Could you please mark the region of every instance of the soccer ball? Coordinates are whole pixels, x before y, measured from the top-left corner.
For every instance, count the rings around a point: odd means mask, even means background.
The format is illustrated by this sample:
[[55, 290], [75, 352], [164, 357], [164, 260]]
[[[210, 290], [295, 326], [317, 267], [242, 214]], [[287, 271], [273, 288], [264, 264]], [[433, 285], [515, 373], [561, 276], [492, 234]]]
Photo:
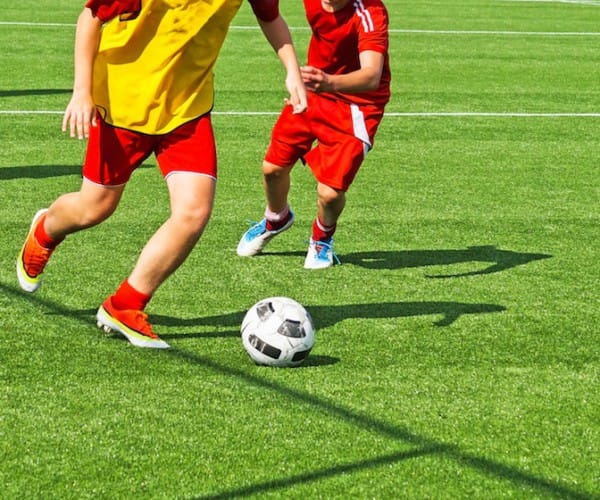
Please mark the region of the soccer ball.
[[241, 334], [243, 345], [251, 359], [257, 364], [281, 367], [288, 367], [300, 365], [309, 354], [315, 342], [314, 329], [311, 316], [301, 304], [287, 297], [270, 297], [262, 300], [253, 305], [247, 312], [242, 322], [241, 329]]

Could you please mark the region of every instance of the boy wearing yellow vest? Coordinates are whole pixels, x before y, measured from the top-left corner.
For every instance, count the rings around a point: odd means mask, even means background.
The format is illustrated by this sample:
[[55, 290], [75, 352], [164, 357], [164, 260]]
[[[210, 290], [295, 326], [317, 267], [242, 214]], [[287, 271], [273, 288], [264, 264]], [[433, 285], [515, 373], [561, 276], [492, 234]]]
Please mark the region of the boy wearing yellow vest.
[[[67, 235], [96, 225], [107, 219], [116, 209], [132, 172], [151, 154], [155, 155], [169, 192], [171, 214], [145, 245], [132, 272], [102, 304], [97, 313], [98, 326], [121, 333], [133, 344], [140, 347], [163, 348], [169, 347], [153, 330], [144, 309], [157, 289], [185, 260], [199, 239], [211, 215], [217, 175], [216, 149], [211, 120], [214, 93], [213, 68], [231, 22], [243, 0], [214, 0], [210, 2], [186, 0], [89, 0], [78, 19], [74, 49], [75, 69], [73, 94], [64, 114], [62, 128], [73, 137], [88, 140], [81, 190], [60, 196], [48, 208], [37, 211], [17, 261], [17, 274], [21, 287], [28, 292], [35, 292], [41, 284], [41, 275], [54, 249]], [[278, 0], [249, 0], [265, 36], [285, 66], [288, 103], [295, 114], [306, 110], [306, 94], [288, 27], [279, 12]]]

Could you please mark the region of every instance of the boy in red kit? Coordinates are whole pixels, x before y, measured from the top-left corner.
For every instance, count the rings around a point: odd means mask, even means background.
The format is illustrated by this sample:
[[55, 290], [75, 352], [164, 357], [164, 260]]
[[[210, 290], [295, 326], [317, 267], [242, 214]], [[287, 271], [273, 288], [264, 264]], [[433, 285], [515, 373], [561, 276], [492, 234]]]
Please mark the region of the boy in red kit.
[[[21, 288], [32, 293], [41, 286], [41, 275], [53, 251], [67, 235], [101, 223], [115, 211], [132, 172], [151, 154], [155, 155], [169, 191], [171, 215], [145, 245], [132, 272], [115, 293], [106, 299], [97, 312], [98, 327], [119, 332], [137, 347], [168, 348], [153, 330], [144, 309], [157, 289], [184, 261], [199, 239], [211, 215], [217, 174], [215, 144], [210, 115], [213, 104], [213, 68], [230, 23], [243, 0], [215, 0], [210, 2], [190, 0], [169, 3], [158, 0], [89, 0], [78, 19], [75, 42], [75, 73], [73, 94], [63, 117], [63, 130], [69, 130], [72, 137], [89, 138], [83, 170], [83, 181], [79, 191], [62, 195], [46, 209], [38, 210], [17, 260], [16, 270]], [[286, 85], [290, 95], [288, 103], [293, 114], [306, 110], [306, 93], [287, 25], [279, 13], [277, 0], [249, 0], [263, 32], [286, 68]]]
[[346, 193], [367, 153], [372, 148], [375, 135], [390, 96], [391, 77], [388, 52], [388, 15], [382, 0], [304, 0], [305, 11], [312, 33], [308, 50], [308, 62], [301, 70], [304, 82], [308, 90], [308, 107], [306, 113], [294, 114], [284, 108], [274, 127], [262, 168], [267, 205], [264, 218], [245, 233], [238, 244], [237, 252], [241, 257], [259, 254], [273, 237], [289, 228], [294, 223], [294, 214], [287, 203], [290, 185], [290, 171], [298, 160], [305, 162], [311, 169], [317, 181], [317, 215], [313, 223], [312, 233], [304, 265], [308, 270], [333, 266], [333, 235], [346, 201]]

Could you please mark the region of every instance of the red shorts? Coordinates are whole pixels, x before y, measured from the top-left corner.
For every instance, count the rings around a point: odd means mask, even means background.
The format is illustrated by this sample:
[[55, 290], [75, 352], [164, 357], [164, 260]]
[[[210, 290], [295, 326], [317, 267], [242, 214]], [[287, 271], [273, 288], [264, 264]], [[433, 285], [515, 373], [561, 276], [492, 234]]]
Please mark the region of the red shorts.
[[98, 114], [96, 127], [90, 127], [90, 132], [83, 172], [85, 178], [95, 183], [108, 186], [122, 185], [128, 181], [132, 172], [154, 152], [163, 177], [178, 171], [195, 172], [216, 178], [217, 174], [216, 149], [210, 114], [204, 115], [183, 125], [168, 133], [161, 135], [150, 135], [115, 127], [106, 123]]
[[335, 189], [346, 191], [353, 181], [367, 153], [372, 147], [376, 131], [383, 116], [383, 108], [375, 106], [360, 106], [334, 100], [309, 92], [308, 97], [308, 109], [304, 113], [293, 115], [291, 106], [285, 106], [272, 131], [271, 142], [264, 157], [266, 161], [281, 167], [291, 167], [300, 159], [307, 163], [318, 181]]

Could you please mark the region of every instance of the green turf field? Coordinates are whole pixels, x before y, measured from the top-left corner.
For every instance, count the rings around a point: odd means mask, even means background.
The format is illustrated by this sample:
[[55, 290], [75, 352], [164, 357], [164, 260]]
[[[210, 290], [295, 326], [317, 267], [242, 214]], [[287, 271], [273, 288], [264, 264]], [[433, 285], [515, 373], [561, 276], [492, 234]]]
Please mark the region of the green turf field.
[[[74, 24], [82, 2], [22, 0], [0, 8], [0, 418], [0, 499], [152, 498], [443, 499], [453, 498], [600, 499], [600, 183], [599, 176], [600, 94], [600, 1], [388, 1], [394, 93], [374, 147], [349, 194], [336, 237], [336, 250], [343, 264], [324, 271], [306, 271], [302, 267], [315, 206], [314, 182], [308, 170], [298, 165], [293, 177], [291, 202], [298, 220], [292, 229], [271, 243], [265, 255], [248, 260], [237, 257], [234, 249], [249, 220], [258, 220], [264, 210], [260, 165], [273, 121], [285, 95], [282, 69], [258, 30], [246, 4], [237, 16], [218, 64], [214, 123], [219, 147], [220, 177], [214, 215], [202, 240], [182, 268], [163, 285], [147, 309], [156, 330], [173, 346], [167, 351], [142, 350], [95, 328], [95, 310], [131, 270], [142, 244], [169, 214], [166, 189], [152, 159], [133, 176], [117, 213], [103, 225], [69, 237], [54, 254], [41, 289], [33, 296], [20, 291], [14, 271], [15, 259], [34, 213], [64, 192], [78, 190], [85, 144], [60, 133], [61, 114], [70, 96]], [[259, 299], [274, 295], [290, 296], [307, 306], [318, 328], [316, 346], [304, 366], [294, 369], [255, 367], [242, 348], [238, 327], [246, 310]], [[300, 2], [281, 2], [303, 58], [308, 35]]]

